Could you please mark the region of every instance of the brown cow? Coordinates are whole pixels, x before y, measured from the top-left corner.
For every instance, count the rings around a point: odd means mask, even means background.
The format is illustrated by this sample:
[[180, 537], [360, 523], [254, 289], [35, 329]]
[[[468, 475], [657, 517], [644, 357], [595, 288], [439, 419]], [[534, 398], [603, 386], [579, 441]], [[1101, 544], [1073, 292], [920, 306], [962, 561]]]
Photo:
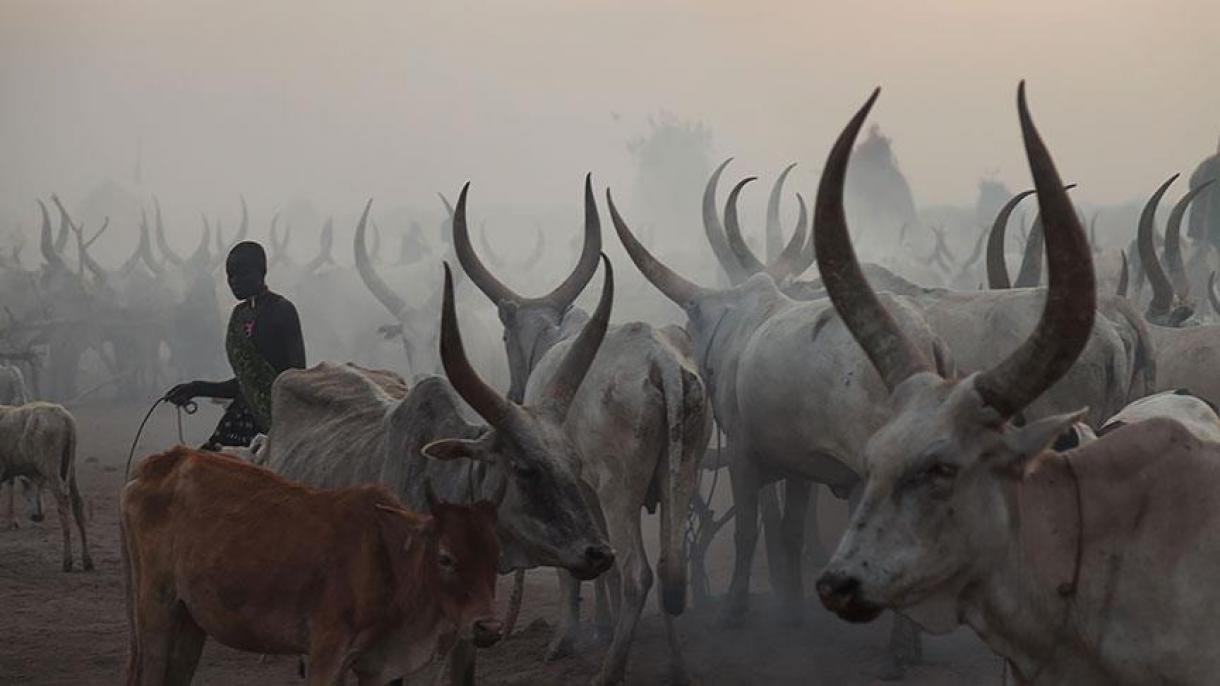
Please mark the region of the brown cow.
[[190, 683], [207, 635], [233, 648], [266, 654], [308, 654], [310, 667], [309, 685], [339, 684], [350, 669], [362, 684], [382, 684], [422, 668], [455, 633], [479, 646], [491, 645], [501, 636], [493, 605], [499, 544], [495, 535], [496, 505], [485, 501], [466, 507], [429, 500], [431, 515], [410, 513], [380, 485], [322, 491], [289, 482], [271, 472], [232, 457], [180, 447], [145, 459], [123, 491], [120, 505], [131, 647], [127, 684]]

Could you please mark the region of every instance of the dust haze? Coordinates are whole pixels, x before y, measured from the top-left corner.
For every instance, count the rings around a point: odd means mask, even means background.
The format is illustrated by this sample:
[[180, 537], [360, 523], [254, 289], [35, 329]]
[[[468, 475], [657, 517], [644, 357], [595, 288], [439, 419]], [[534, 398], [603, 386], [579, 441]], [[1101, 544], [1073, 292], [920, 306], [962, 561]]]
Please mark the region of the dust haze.
[[181, 3], [8, 1], [0, 11], [0, 83], [7, 96], [0, 112], [0, 214], [7, 228], [37, 228], [36, 198], [56, 192], [72, 206], [106, 183], [118, 184], [144, 203], [154, 194], [194, 232], [199, 211], [236, 214], [236, 194], [246, 194], [257, 228], [271, 211], [295, 204], [351, 220], [369, 196], [381, 206], [439, 214], [435, 193], [455, 194], [465, 180], [472, 181], [472, 213], [497, 208], [570, 208], [575, 219], [584, 172], [628, 200], [639, 194], [629, 142], [649, 132], [649, 120], [667, 116], [707, 128], [710, 158], [736, 156], [735, 169], [767, 177], [789, 162], [800, 162], [791, 180], [808, 195], [837, 127], [876, 84], [884, 88], [875, 120], [890, 139], [918, 206], [973, 204], [981, 177], [995, 178], [1012, 188], [1028, 184], [1012, 108], [1015, 82], [1024, 77], [1062, 169], [1082, 184], [1077, 198], [1096, 203], [1134, 202], [1173, 170], [1188, 170], [1215, 150], [1219, 136], [1220, 5], [1210, 2], [1047, 2], [791, 3], [661, 2], [363, 3], [237, 2]]

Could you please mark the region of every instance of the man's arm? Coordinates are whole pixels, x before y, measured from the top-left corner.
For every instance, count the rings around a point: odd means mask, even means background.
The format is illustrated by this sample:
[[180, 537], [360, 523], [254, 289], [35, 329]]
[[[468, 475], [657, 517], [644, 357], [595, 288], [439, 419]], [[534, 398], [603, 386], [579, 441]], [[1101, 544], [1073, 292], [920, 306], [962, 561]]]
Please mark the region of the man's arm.
[[203, 397], [225, 399], [235, 399], [240, 391], [236, 377], [222, 382], [213, 382], [198, 380], [176, 385], [166, 394], [165, 398], [172, 403], [178, 405], [185, 405], [197, 397]]
[[278, 305], [274, 313], [274, 328], [276, 339], [274, 345], [276, 352], [275, 359], [270, 360], [278, 373], [291, 368], [302, 369], [306, 368], [306, 360], [302, 330], [298, 313], [294, 305], [284, 298]]

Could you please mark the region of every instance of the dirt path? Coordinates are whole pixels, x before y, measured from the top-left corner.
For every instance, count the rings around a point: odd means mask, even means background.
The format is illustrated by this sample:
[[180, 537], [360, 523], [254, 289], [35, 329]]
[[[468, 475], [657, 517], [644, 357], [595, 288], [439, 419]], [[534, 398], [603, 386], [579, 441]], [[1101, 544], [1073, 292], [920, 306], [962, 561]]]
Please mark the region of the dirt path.
[[[0, 684], [121, 684], [126, 659], [127, 633], [118, 546], [117, 497], [129, 444], [146, 407], [108, 404], [75, 408], [80, 434], [78, 474], [89, 515], [89, 529], [96, 572], [60, 573], [58, 524], [52, 510], [41, 524], [28, 521], [20, 505], [21, 529], [0, 532]], [[843, 624], [814, 602], [807, 603], [804, 626], [788, 629], [767, 617], [768, 595], [754, 597], [750, 621], [743, 630], [725, 630], [716, 621], [715, 608], [694, 608], [679, 620], [687, 662], [698, 681], [704, 685], [785, 684], [833, 684], [837, 686], [879, 683], [883, 648], [890, 627], [887, 618], [866, 626]], [[580, 643], [578, 655], [549, 665], [542, 660], [555, 618], [555, 573], [543, 569], [529, 574], [520, 632], [480, 655], [480, 683], [513, 686], [586, 683], [597, 671], [605, 648], [590, 635]], [[1001, 664], [966, 630], [950, 636], [925, 639], [926, 664], [913, 669], [903, 684], [1000, 684]], [[196, 680], [199, 684], [300, 684], [295, 657], [262, 658], [208, 642]], [[664, 630], [650, 600], [649, 611], [638, 629], [627, 676], [630, 684], [665, 684], [669, 660]], [[137, 458], [176, 442], [173, 411], [163, 408], [153, 417], [137, 452]], [[727, 585], [731, 553], [731, 527], [726, 527], [711, 552], [712, 587], [721, 592]], [[198, 444], [204, 439], [220, 413], [207, 404], [185, 423], [187, 443]], [[822, 503], [828, 523], [842, 518], [838, 503]], [[765, 592], [766, 576], [760, 560], [754, 587]], [[507, 580], [502, 580], [500, 598], [507, 599]], [[584, 598], [593, 596], [586, 584]]]

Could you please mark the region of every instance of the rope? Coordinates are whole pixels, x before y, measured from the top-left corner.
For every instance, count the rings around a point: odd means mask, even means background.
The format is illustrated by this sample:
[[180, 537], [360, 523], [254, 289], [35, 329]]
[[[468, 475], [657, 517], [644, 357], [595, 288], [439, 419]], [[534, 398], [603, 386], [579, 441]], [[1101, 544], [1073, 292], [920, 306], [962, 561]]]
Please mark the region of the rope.
[[[142, 420], [131, 444], [124, 471], [125, 483], [129, 479], [131, 463], [137, 446], [147, 423], [158, 406], [164, 403], [169, 403], [168, 399], [163, 396], [154, 402]], [[196, 403], [192, 401], [180, 406], [176, 406], [178, 440], [180, 444], [185, 444], [182, 414], [194, 415], [198, 408]]]

